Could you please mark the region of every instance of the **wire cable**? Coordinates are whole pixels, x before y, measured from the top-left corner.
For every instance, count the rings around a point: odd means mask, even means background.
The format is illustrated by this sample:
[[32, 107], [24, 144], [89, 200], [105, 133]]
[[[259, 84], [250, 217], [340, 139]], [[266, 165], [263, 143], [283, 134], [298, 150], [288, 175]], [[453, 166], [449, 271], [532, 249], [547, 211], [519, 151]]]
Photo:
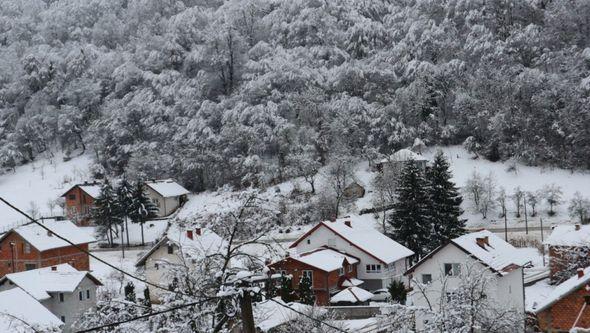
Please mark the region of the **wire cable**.
[[13, 205], [2, 197], [0, 197], [0, 201], [1, 201], [14, 210], [42, 228], [49, 232], [56, 237], [60, 239], [73, 246], [80, 251], [95, 259], [113, 269], [131, 278], [141, 282], [147, 285], [163, 290], [185, 296], [190, 296], [176, 291], [172, 291], [168, 288], [146, 280], [146, 279], [136, 276], [113, 265], [93, 254], [89, 251], [84, 249], [78, 245], [74, 243], [68, 239], [56, 233], [21, 210]]
[[350, 333], [347, 331], [342, 329], [325, 322], [321, 320], [304, 313], [289, 306], [280, 302], [279, 302], [272, 298], [268, 299], [272, 301], [273, 301], [281, 306], [291, 310], [294, 312], [306, 317], [314, 321], [331, 328], [334, 329], [339, 332], [346, 333]]

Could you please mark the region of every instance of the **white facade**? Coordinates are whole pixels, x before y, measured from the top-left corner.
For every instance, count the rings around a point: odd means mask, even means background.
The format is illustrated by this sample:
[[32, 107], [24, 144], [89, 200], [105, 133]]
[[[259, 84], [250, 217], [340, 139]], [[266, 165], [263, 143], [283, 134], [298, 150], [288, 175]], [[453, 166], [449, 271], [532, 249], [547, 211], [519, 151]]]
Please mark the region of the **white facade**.
[[164, 197], [158, 193], [148, 186], [145, 187], [147, 196], [151, 199], [154, 204], [158, 209], [158, 212], [155, 214], [159, 217], [164, 217], [169, 215], [176, 211], [180, 205], [180, 196], [168, 197]]
[[300, 254], [306, 252], [311, 251], [322, 246], [327, 246], [359, 258], [360, 262], [358, 269], [358, 278], [365, 282], [362, 288], [373, 290], [387, 288], [394, 279], [399, 280], [403, 280], [403, 274], [407, 268], [406, 263], [406, 257], [395, 261], [386, 263], [372, 256], [358, 247], [347, 241], [323, 225], [321, 225], [310, 234], [300, 239], [295, 248], [296, 252]]
[[[172, 245], [172, 254], [168, 253], [168, 246], [164, 244], [158, 247], [146, 260], [144, 265], [145, 269], [145, 275], [148, 282], [166, 287], [166, 285], [162, 285], [164, 281], [167, 281], [166, 275], [169, 265], [178, 265], [182, 264], [182, 258], [179, 253], [179, 247], [175, 245]], [[166, 293], [164, 290], [148, 285], [150, 296], [153, 302], [159, 302], [163, 294]]]
[[[522, 266], [503, 274], [499, 274], [475, 259], [454, 244], [448, 244], [416, 267], [411, 273], [413, 289], [408, 298], [409, 304], [427, 308], [431, 307], [434, 312], [439, 311], [439, 304], [444, 293], [451, 292], [459, 286], [461, 281], [459, 276], [445, 276], [445, 264], [458, 264], [461, 271], [470, 270], [475, 274], [485, 274], [489, 279], [488, 289], [485, 293], [489, 300], [496, 303], [504, 308], [511, 308], [524, 313], [524, 287]], [[416, 316], [416, 328], [420, 331], [424, 326], [424, 321], [430, 318], [423, 316]], [[423, 291], [415, 286], [416, 282], [420, 283], [424, 286]], [[443, 289], [443, 280], [447, 284]]]

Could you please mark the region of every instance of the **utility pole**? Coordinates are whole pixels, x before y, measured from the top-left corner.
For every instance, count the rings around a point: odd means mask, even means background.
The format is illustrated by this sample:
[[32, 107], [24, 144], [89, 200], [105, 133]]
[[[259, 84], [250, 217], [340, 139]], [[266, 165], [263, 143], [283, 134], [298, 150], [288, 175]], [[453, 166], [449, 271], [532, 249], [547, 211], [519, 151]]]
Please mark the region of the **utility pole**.
[[507, 212], [504, 212], [505, 232], [505, 241], [508, 242], [507, 224]]
[[242, 294], [239, 298], [240, 306], [241, 310], [242, 330], [243, 333], [256, 333], [256, 330], [253, 316], [252, 301], [249, 289], [247, 288], [242, 289]]
[[526, 231], [525, 233], [528, 235], [529, 233], [529, 220], [526, 213], [526, 196], [523, 195], [522, 200], [523, 205], [524, 203], [524, 227]]
[[10, 242], [11, 253], [12, 265], [12, 272], [15, 273], [15, 242]]
[[125, 256], [124, 242], [123, 235], [124, 231], [123, 228], [124, 228], [122, 223], [121, 226], [121, 231], [120, 235], [121, 241], [122, 257], [124, 260]]
[[541, 238], [542, 252], [543, 266], [545, 267], [546, 264], [545, 259], [545, 247], [543, 243], [544, 243], [544, 239], [543, 224], [542, 217], [540, 217], [540, 222], [541, 234]]

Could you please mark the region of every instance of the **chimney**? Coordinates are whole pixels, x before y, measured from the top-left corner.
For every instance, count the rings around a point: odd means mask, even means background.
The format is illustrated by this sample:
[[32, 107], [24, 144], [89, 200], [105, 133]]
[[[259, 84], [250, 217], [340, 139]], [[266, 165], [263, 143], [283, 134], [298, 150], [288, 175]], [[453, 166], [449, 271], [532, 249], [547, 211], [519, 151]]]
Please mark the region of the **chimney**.
[[187, 238], [191, 239], [192, 241], [193, 239], [193, 231], [191, 230], [187, 230], [186, 233]]
[[348, 220], [343, 223], [350, 228], [352, 228], [351, 223], [352, 222]]
[[485, 246], [488, 245], [487, 237], [482, 237], [484, 238], [477, 237], [476, 240], [476, 244], [482, 248], [485, 249]]
[[57, 266], [51, 266], [51, 271], [57, 271]]
[[580, 224], [575, 224], [575, 230], [578, 231], [579, 231], [581, 227]]
[[489, 243], [489, 238], [490, 237], [487, 236], [483, 237], [484, 242], [487, 246], [491, 245]]
[[578, 278], [582, 278], [584, 275], [584, 270], [582, 268], [578, 268], [577, 270], [577, 274]]
[[196, 227], [198, 228], [195, 228], [195, 232], [197, 236], [201, 236], [202, 234], [202, 229], [200, 227]]
[[331, 222], [335, 222], [337, 218], [336, 215], [332, 215], [330, 219]]

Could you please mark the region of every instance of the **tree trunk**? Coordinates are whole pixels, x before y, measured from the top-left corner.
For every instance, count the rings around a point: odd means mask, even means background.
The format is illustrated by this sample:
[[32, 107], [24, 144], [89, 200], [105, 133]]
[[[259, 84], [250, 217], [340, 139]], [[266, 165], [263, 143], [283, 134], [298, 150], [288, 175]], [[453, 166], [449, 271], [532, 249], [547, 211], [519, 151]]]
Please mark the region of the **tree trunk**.
[[124, 218], [125, 228], [127, 244], [128, 248], [130, 245], [129, 238], [128, 225], [128, 221], [127, 217]]
[[142, 246], [146, 245], [145, 244], [144, 239], [144, 222], [140, 222], [141, 230], [141, 238]]

